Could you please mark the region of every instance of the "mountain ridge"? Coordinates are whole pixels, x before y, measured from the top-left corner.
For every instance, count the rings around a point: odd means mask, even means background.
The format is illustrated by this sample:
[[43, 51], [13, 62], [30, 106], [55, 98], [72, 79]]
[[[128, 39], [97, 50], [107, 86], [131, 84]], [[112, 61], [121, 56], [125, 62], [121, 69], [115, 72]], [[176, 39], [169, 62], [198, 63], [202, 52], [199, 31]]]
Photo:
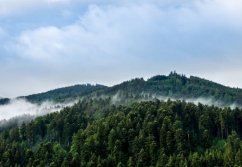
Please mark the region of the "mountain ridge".
[[220, 101], [228, 106], [234, 104], [242, 105], [242, 89], [237, 88], [233, 88], [204, 79], [198, 77], [192, 76], [188, 78], [182, 74], [178, 74], [175, 72], [171, 72], [168, 76], [162, 75], [157, 75], [146, 80], [146, 81], [142, 78], [137, 78], [126, 81], [122, 83], [106, 89], [102, 92], [101, 90], [97, 95], [105, 94], [110, 95], [114, 95], [118, 92], [124, 92], [124, 96], [126, 94], [136, 96], [134, 95], [140, 94], [147, 95], [155, 97], [161, 97], [159, 96], [171, 98], [179, 100], [180, 99], [184, 100], [194, 98], [209, 98], [213, 101]]
[[[100, 97], [104, 96], [108, 97], [113, 96], [119, 94], [120, 98], [131, 98], [136, 97], [141, 98], [146, 96], [159, 97], [166, 97], [176, 99], [182, 99], [184, 100], [194, 98], [209, 98], [213, 101], [220, 101], [226, 105], [230, 105], [235, 104], [242, 107], [242, 88], [234, 88], [227, 86], [205, 79], [195, 76], [186, 77], [184, 74], [179, 74], [175, 72], [172, 72], [168, 75], [156, 75], [146, 80], [146, 81], [142, 78], [135, 78], [110, 87], [98, 84], [94, 85], [88, 84], [69, 86], [52, 90], [46, 92], [24, 96], [17, 97], [17, 99], [25, 99], [30, 102], [35, 103], [40, 103], [47, 100], [59, 102], [63, 102], [67, 100], [86, 98]], [[7, 104], [11, 99], [0, 99], [0, 104]]]
[[[218, 107], [214, 105], [205, 105], [201, 103], [196, 104], [179, 100], [162, 100], [154, 98], [151, 93], [162, 94], [168, 93], [170, 97], [179, 97], [179, 95], [190, 97], [202, 97], [208, 95], [214, 99], [229, 100], [236, 100], [238, 94], [241, 93], [241, 89], [235, 89], [214, 83], [210, 81], [194, 77], [187, 78], [185, 76], [172, 73], [170, 76], [155, 76], [145, 81], [143, 78], [136, 78], [111, 87], [92, 87], [86, 91], [82, 89], [82, 98], [71, 106], [64, 107], [59, 111], [36, 117], [28, 115], [13, 117], [12, 119], [0, 121], [0, 166], [51, 166], [55, 167], [64, 166], [137, 166], [141, 167], [148, 166], [189, 166], [193, 167], [202, 166], [242, 166], [241, 146], [242, 140], [242, 108]], [[56, 93], [60, 93], [59, 89], [33, 96], [34, 100], [42, 96]], [[125, 101], [131, 99], [133, 103], [128, 103], [114, 104], [114, 100], [121, 100]], [[144, 91], [150, 91], [151, 94], [145, 94]], [[139, 101], [139, 97], [147, 100]], [[67, 88], [62, 89], [65, 92]], [[76, 87], [68, 87], [72, 89]]]

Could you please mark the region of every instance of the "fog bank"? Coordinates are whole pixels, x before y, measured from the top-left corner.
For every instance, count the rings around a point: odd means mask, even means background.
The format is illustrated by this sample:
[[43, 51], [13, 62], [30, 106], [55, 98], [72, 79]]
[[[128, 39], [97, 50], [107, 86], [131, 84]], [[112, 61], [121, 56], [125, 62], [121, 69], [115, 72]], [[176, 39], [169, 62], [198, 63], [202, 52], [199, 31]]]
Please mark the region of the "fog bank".
[[29, 102], [24, 99], [14, 99], [10, 100], [9, 104], [4, 105], [0, 105], [0, 126], [3, 126], [5, 123], [10, 122], [17, 121], [18, 123], [17, 122], [18, 125], [22, 123], [23, 121], [27, 122], [38, 116], [44, 115], [52, 112], [59, 111], [64, 107], [73, 105], [73, 104], [78, 101], [75, 101], [67, 103], [56, 103], [49, 101], [44, 102], [40, 104], [34, 104]]

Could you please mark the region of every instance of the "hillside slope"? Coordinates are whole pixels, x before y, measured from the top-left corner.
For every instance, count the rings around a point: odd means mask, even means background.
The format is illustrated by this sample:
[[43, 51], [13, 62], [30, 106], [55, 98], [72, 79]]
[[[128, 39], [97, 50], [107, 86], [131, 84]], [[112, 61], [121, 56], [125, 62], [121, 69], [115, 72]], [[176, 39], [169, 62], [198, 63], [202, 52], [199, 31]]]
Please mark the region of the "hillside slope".
[[196, 105], [182, 101], [172, 101], [168, 100], [167, 102], [157, 100], [138, 103], [134, 103], [128, 106], [118, 106], [110, 105], [110, 98], [104, 99], [85, 100], [80, 101], [71, 107], [67, 107], [59, 112], [53, 113], [37, 118], [31, 122], [18, 127], [7, 128], [0, 132], [0, 166], [46, 166], [57, 167], [82, 166], [95, 167], [99, 166], [108, 167], [116, 166], [131, 167], [137, 166], [138, 167], [154, 166], [158, 167], [169, 166], [179, 167], [181, 166], [200, 167], [207, 166], [211, 167], [216, 166], [242, 166], [242, 157], [241, 153], [242, 149], [241, 141], [242, 129], [241, 109], [219, 108], [214, 106]]
[[[146, 81], [142, 78], [136, 78], [111, 87], [100, 85], [78, 85], [61, 88], [42, 93], [27, 96], [17, 97], [20, 98], [24, 98], [30, 102], [35, 103], [40, 103], [47, 100], [56, 102], [60, 102], [69, 101], [75, 99], [87, 98], [91, 98], [95, 97], [98, 98], [106, 96], [107, 97], [111, 97], [115, 96], [122, 101], [132, 101], [146, 99], [146, 100], [151, 99], [155, 97], [160, 99], [164, 98], [181, 99], [185, 100], [202, 98], [209, 99], [211, 103], [221, 107], [225, 106], [229, 106], [233, 104], [236, 106], [242, 106], [242, 89], [236, 88], [227, 87], [220, 84], [197, 77], [193, 76], [189, 77], [189, 78], [184, 75], [177, 74], [176, 72], [171, 72], [168, 76], [162, 75], [158, 75], [150, 78]], [[0, 104], [6, 104], [10, 99], [0, 99]]]
[[223, 106], [234, 104], [238, 106], [242, 106], [242, 89], [236, 88], [232, 88], [224, 86], [220, 84], [193, 76], [189, 78], [184, 75], [180, 75], [172, 71], [168, 76], [159, 75], [152, 77], [146, 81], [142, 78], [138, 78], [127, 81], [109, 88], [104, 89], [96, 94], [100, 96], [104, 94], [110, 96], [118, 94], [121, 98], [134, 97], [139, 96], [147, 98], [158, 97], [156, 98], [163, 97], [167, 97], [175, 99], [190, 99], [205, 98], [210, 99], [212, 103], [222, 104], [220, 105]]
[[[101, 85], [97, 84], [95, 85], [87, 84], [83, 84], [81, 85], [77, 85], [60, 88], [56, 89], [41, 93], [25, 96], [21, 96], [16, 98], [19, 99], [25, 99], [30, 102], [35, 103], [40, 103], [45, 101], [62, 102], [68, 101], [75, 100], [79, 98], [83, 97], [88, 94], [90, 94], [95, 91], [96, 92], [97, 92], [102, 89], [106, 88], [106, 86]], [[4, 99], [0, 99], [0, 105], [6, 104], [11, 100], [7, 98], [6, 98]]]
[[38, 94], [37, 94], [21, 97], [18, 98], [27, 98], [25, 99], [31, 102], [41, 102], [45, 101], [50, 100], [57, 102], [63, 102], [69, 100], [77, 99], [91, 93], [95, 91], [100, 91], [98, 90], [106, 88], [106, 86], [100, 85], [82, 84], [84, 85], [77, 85], [60, 88], [46, 92]]

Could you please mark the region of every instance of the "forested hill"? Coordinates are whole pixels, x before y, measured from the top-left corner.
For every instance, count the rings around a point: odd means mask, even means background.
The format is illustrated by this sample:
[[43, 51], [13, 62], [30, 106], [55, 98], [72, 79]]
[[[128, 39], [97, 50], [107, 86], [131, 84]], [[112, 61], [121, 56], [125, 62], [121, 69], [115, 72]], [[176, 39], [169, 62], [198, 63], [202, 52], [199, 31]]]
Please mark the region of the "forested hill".
[[8, 98], [3, 98], [1, 99], [0, 100], [0, 105], [3, 105], [9, 103], [10, 99]]
[[232, 104], [235, 104], [242, 107], [242, 89], [236, 88], [227, 87], [198, 77], [192, 76], [188, 78], [184, 75], [180, 75], [175, 72], [171, 72], [168, 76], [163, 75], [159, 75], [152, 77], [146, 81], [142, 78], [138, 78], [127, 81], [115, 86], [111, 87], [99, 92], [98, 95], [105, 94], [109, 95], [113, 95], [118, 94], [122, 98], [132, 97], [141, 95], [144, 97], [150, 96], [155, 97], [167, 97], [175, 99], [185, 99], [183, 100], [189, 99], [206, 98], [210, 99], [212, 103], [222, 104], [220, 106], [228, 106]]
[[[60, 88], [49, 91], [42, 93], [25, 96], [17, 97], [17, 99], [25, 99], [33, 103], [40, 103], [45, 101], [62, 102], [68, 101], [75, 100], [79, 98], [83, 97], [88, 94], [90, 94], [95, 91], [97, 92], [102, 89], [106, 88], [107, 87], [102, 85], [96, 84], [97, 85], [85, 84], [80, 84], [82, 85], [77, 85]], [[2, 104], [6, 104], [8, 103], [10, 99], [6, 98], [4, 99], [0, 99], [0, 105]]]
[[110, 98], [104, 99], [85, 100], [81, 101], [71, 107], [67, 107], [59, 112], [36, 118], [30, 123], [24, 123], [19, 127], [7, 128], [0, 133], [0, 166], [8, 167], [12, 166], [27, 167], [75, 167], [79, 166], [84, 167], [163, 167], [218, 167], [227, 166], [229, 167], [242, 166], [242, 143], [241, 139], [242, 131], [242, 113], [241, 109], [220, 108], [201, 104], [197, 105], [183, 101], [172, 101], [168, 100], [167, 102], [157, 100], [138, 103], [134, 103], [128, 106], [118, 106], [110, 105]]
[[[153, 97], [162, 98], [182, 99], [186, 100], [191, 99], [205, 98], [210, 100], [212, 104], [223, 107], [224, 106], [229, 106], [233, 104], [236, 106], [242, 106], [242, 89], [236, 88], [232, 88], [221, 85], [198, 77], [192, 76], [188, 78], [184, 75], [177, 74], [176, 72], [171, 72], [168, 76], [162, 75], [158, 75], [150, 78], [146, 81], [142, 78], [133, 79], [111, 87], [107, 87], [102, 85], [78, 85], [61, 88], [53, 90], [43, 93], [26, 96], [18, 97], [19, 98], [24, 98], [31, 102], [36, 103], [40, 103], [48, 100], [58, 102], [70, 101], [74, 99], [89, 98], [98, 97], [96, 98], [105, 97], [109, 97], [116, 96], [123, 101], [137, 100], [148, 99], [152, 99]], [[0, 105], [8, 103], [10, 99], [0, 99]]]
[[[87, 84], [83, 84], [81, 85], [77, 85], [61, 88], [53, 90], [43, 93], [26, 96], [24, 98], [31, 102], [41, 102], [45, 101], [50, 100], [57, 102], [63, 102], [67, 100], [71, 100], [80, 98], [95, 91], [99, 91], [99, 90], [107, 87], [102, 85], [97, 84], [95, 85]], [[24, 97], [19, 97], [22, 98]]]

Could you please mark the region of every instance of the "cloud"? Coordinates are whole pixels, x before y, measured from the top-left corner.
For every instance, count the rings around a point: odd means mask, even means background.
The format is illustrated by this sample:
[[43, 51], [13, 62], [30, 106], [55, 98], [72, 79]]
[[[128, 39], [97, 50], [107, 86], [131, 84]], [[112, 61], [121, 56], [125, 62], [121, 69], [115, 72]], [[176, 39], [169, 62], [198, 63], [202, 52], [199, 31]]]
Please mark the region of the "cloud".
[[[11, 46], [9, 50], [16, 50], [19, 56], [33, 59], [53, 61], [53, 58], [61, 58], [65, 57], [72, 58], [74, 57], [83, 58], [100, 61], [106, 56], [111, 59], [116, 55], [118, 56], [124, 53], [128, 54], [127, 49], [131, 51], [130, 57], [133, 50], [139, 53], [139, 45], [146, 45], [144, 40], [137, 43], [137, 39], [132, 39], [132, 37], [137, 38], [142, 38], [139, 33], [145, 33], [148, 31], [152, 30], [152, 25], [149, 24], [155, 21], [152, 17], [158, 18], [160, 14], [155, 7], [146, 5], [142, 6], [121, 7], [121, 8], [111, 6], [103, 9], [95, 5], [91, 5], [88, 11], [77, 23], [59, 28], [54, 26], [48, 27], [42, 27], [35, 30], [26, 31], [16, 38], [16, 42]], [[141, 22], [136, 24], [131, 27], [130, 25], [142, 18]], [[126, 21], [122, 17], [130, 17]], [[156, 16], [153, 14], [159, 14]], [[133, 53], [134, 56], [137, 53]]]
[[17, 40], [18, 42], [15, 47], [17, 51], [18, 52], [19, 52], [21, 56], [29, 58], [40, 59], [44, 59], [48, 58], [50, 59], [58, 55], [58, 52], [63, 50], [63, 46], [61, 42], [61, 37], [62, 35], [60, 30], [55, 27], [48, 27], [46, 28], [41, 28], [37, 30], [33, 31], [27, 31], [22, 33], [20, 37], [19, 36]]
[[[16, 39], [10, 50], [15, 50], [18, 55], [26, 58], [50, 61], [54, 59], [76, 59], [80, 61], [87, 60], [104, 63], [103, 59], [115, 60], [117, 56], [119, 60], [123, 57], [138, 60], [152, 56], [154, 59], [165, 60], [173, 56], [179, 58], [206, 56], [224, 56], [230, 53], [231, 49], [241, 51], [238, 42], [241, 43], [241, 24], [238, 17], [239, 11], [238, 9], [242, 9], [242, 5], [233, 5], [228, 6], [225, 1], [208, 1], [194, 1], [197, 3], [191, 3], [191, 7], [169, 8], [165, 9], [157, 7], [153, 4], [148, 4], [121, 6], [104, 6], [90, 5], [87, 12], [74, 24], [61, 27], [49, 26], [22, 32]], [[236, 12], [230, 13], [232, 7]], [[225, 17], [218, 17], [220, 15]]]
[[203, 1], [198, 1], [195, 3], [198, 8], [200, 13], [203, 13], [208, 19], [211, 18], [214, 22], [216, 17], [219, 21], [224, 20], [226, 20], [231, 22], [232, 23], [239, 23], [241, 26], [241, 22], [238, 22], [240, 17], [238, 16], [242, 14], [241, 7], [242, 9], [242, 5], [240, 0], [226, 1], [228, 0], [207, 0]]
[[[41, 1], [41, 3], [47, 5], [49, 2], [54, 9], [54, 3], [59, 4], [68, 3], [67, 8], [61, 7], [60, 14], [71, 18], [79, 16], [74, 22], [63, 23], [61, 26], [51, 22], [43, 11], [43, 17], [48, 22], [43, 26], [28, 28], [21, 32], [11, 36], [11, 41], [4, 44], [8, 56], [11, 61], [1, 63], [0, 71], [6, 71], [7, 76], [2, 75], [2, 91], [13, 91], [12, 94], [20, 94], [20, 87], [26, 89], [31, 85], [31, 90], [36, 89], [41, 85], [42, 90], [47, 90], [56, 86], [67, 84], [73, 84], [83, 82], [96, 82], [110, 85], [135, 77], [149, 77], [156, 74], [167, 74], [172, 70], [176, 70], [180, 73], [185, 73], [188, 75], [196, 75], [223, 83], [222, 77], [218, 77], [217, 73], [223, 74], [225, 70], [238, 71], [242, 71], [241, 67], [238, 62], [242, 61], [241, 52], [242, 54], [242, 25], [240, 17], [242, 14], [242, 5], [239, 0], [230, 1], [224, 0], [182, 0], [160, 1], [156, 0], [148, 1], [143, 0], [139, 1], [131, 1], [123, 0], [116, 2], [104, 1], [68, 1], [52, 2]], [[19, 85], [14, 87], [19, 90], [14, 91], [6, 88], [13, 84], [15, 80], [8, 77], [11, 72], [13, 78], [18, 78]], [[73, 11], [68, 7], [74, 4], [81, 8], [80, 12]], [[242, 81], [231, 79], [235, 82], [229, 85], [242, 85]], [[24, 88], [24, 83], [30, 84]], [[34, 5], [39, 4], [39, 0]], [[86, 3], [84, 7], [80, 5]], [[232, 77], [236, 79], [238, 75]]]

